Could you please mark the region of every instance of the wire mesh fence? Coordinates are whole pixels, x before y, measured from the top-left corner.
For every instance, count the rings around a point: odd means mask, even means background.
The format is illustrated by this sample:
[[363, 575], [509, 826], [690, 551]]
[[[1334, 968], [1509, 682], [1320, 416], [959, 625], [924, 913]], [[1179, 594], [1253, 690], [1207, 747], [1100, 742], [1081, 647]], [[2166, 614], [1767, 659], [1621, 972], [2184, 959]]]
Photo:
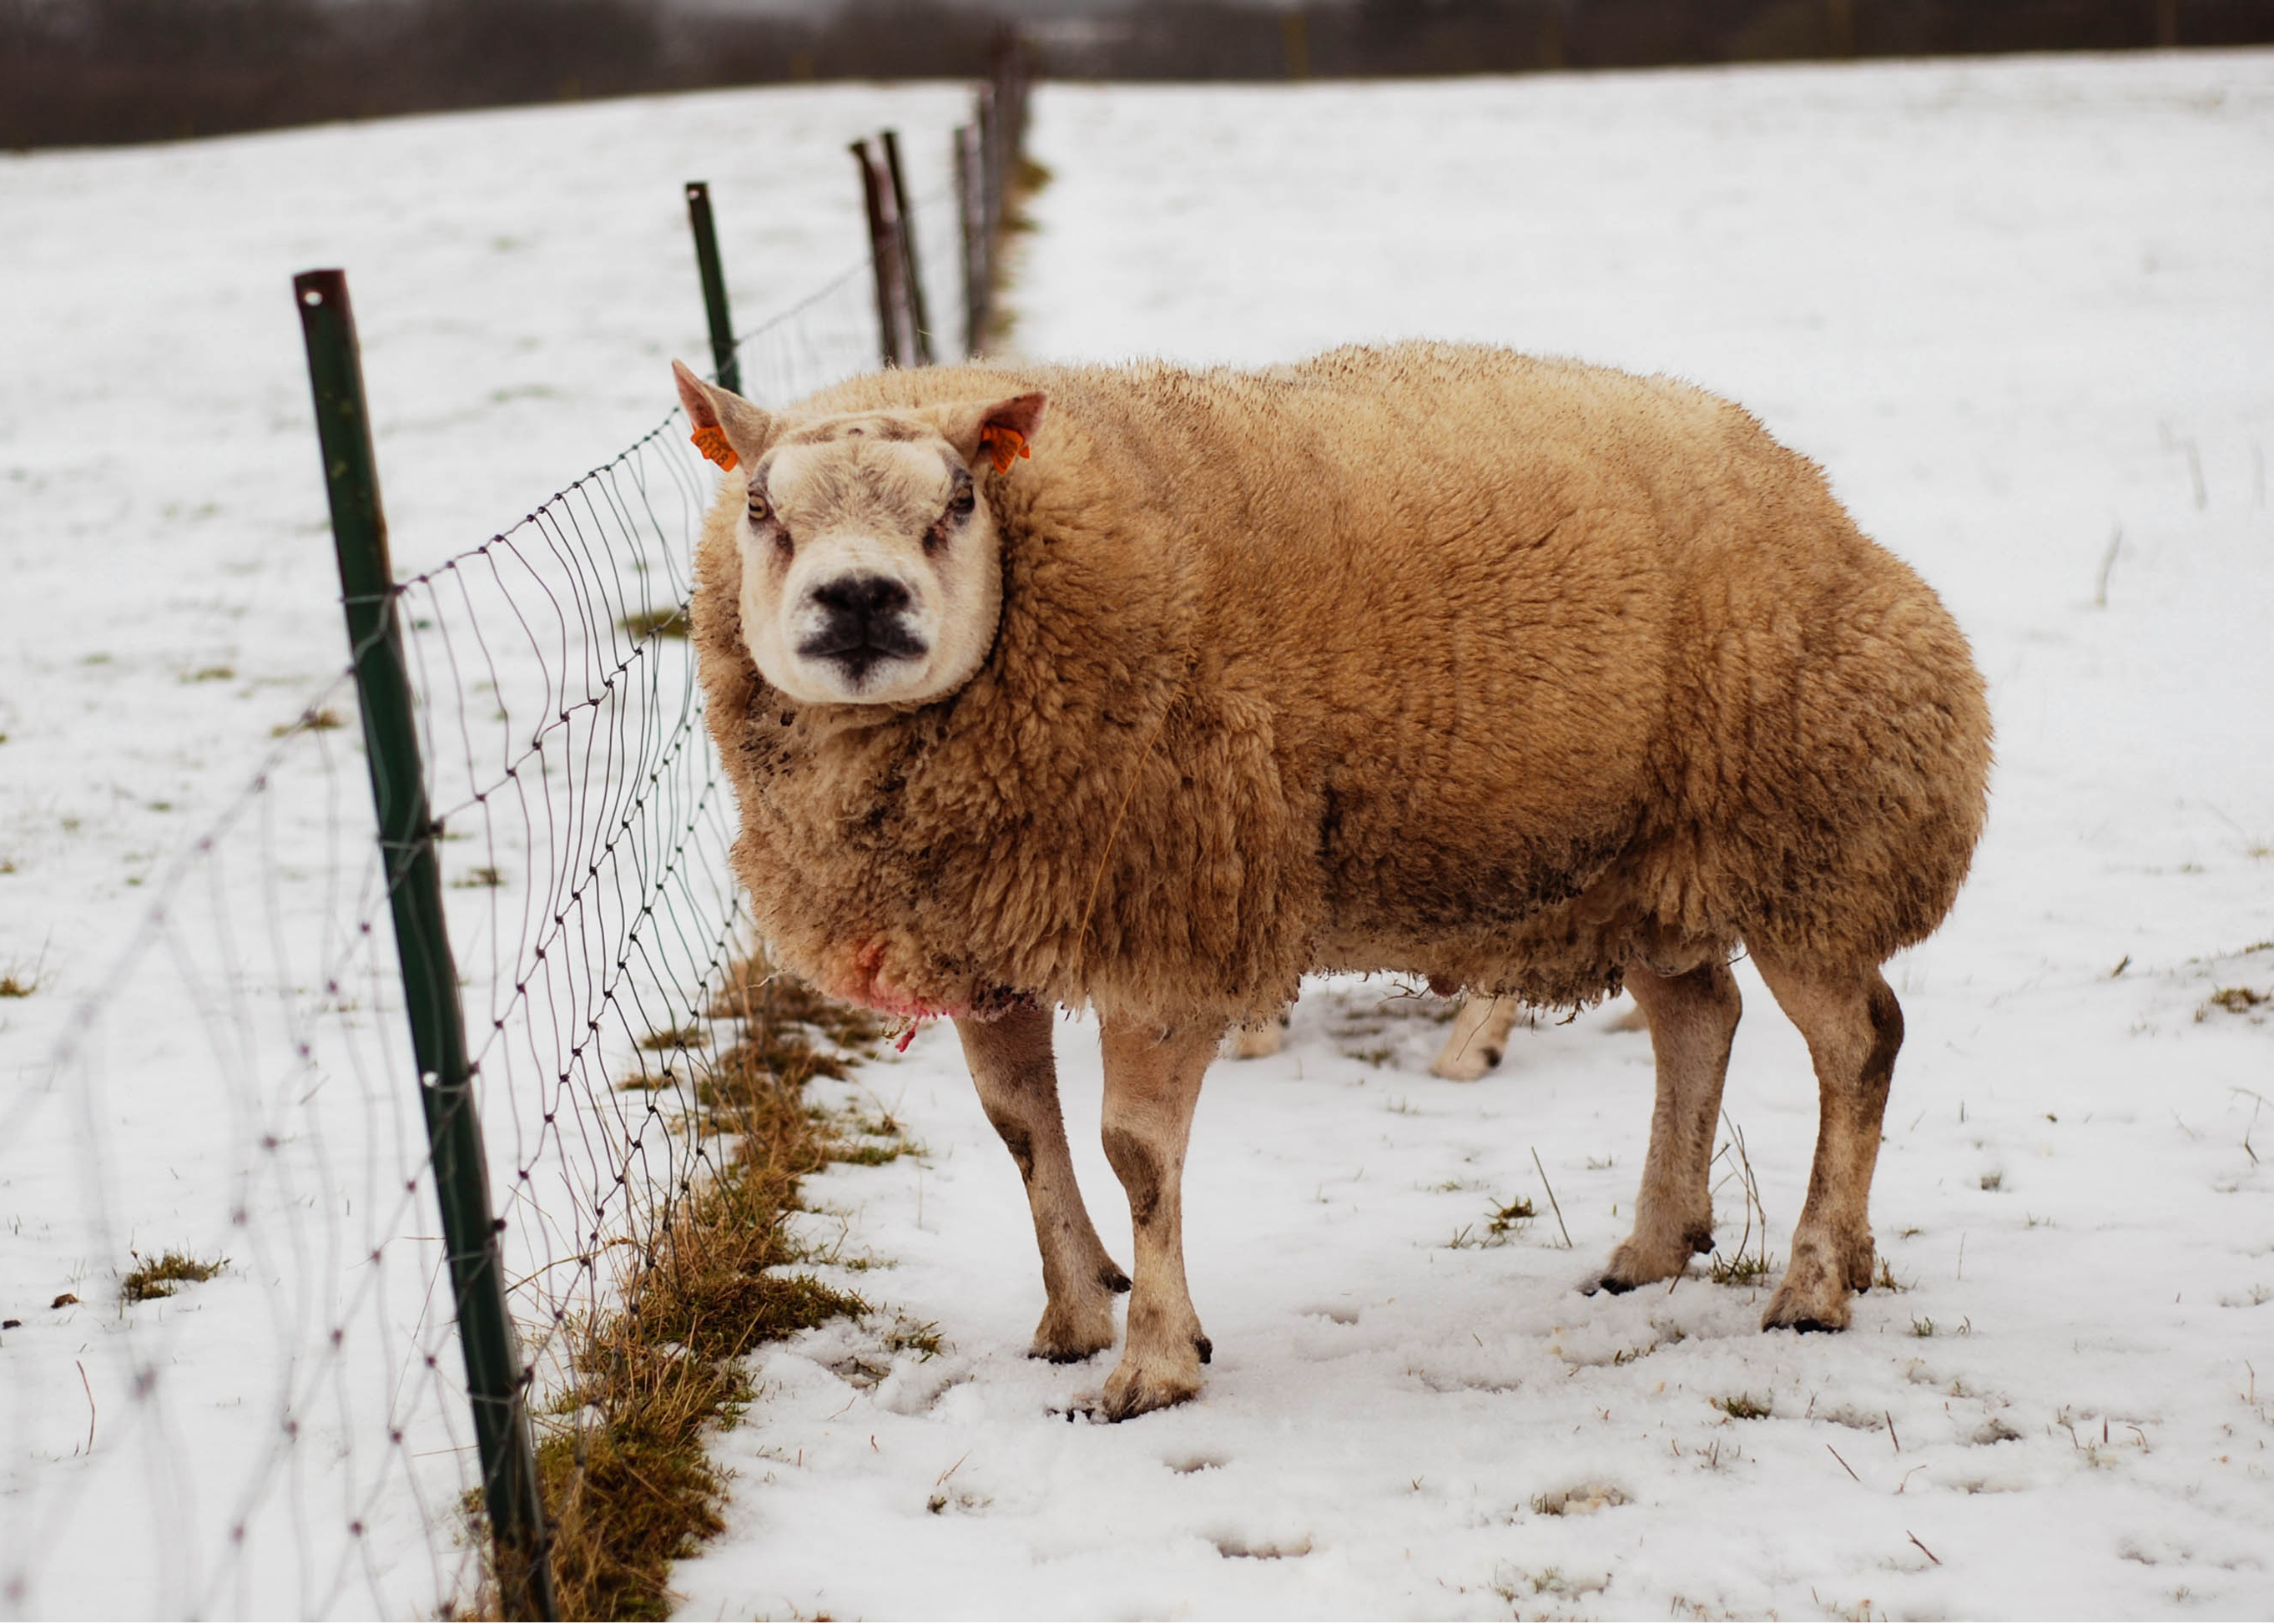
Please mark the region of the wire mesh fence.
[[[11, 1218], [80, 1265], [56, 1293], [48, 1357], [0, 1394], [0, 1614], [73, 1613], [95, 1593], [168, 1616], [434, 1613], [470, 1604], [484, 1573], [470, 1515], [481, 1485], [421, 1103], [350, 671], [310, 697], [231, 804], [159, 877], [139, 929], [72, 1016], [49, 1065], [0, 1105], [0, 1169], [17, 1146], [71, 1143], [79, 1207]], [[713, 483], [677, 411], [488, 539], [397, 583], [387, 605], [409, 665], [507, 1292], [541, 1425], [576, 1425], [575, 1333], [609, 1310], [721, 1154], [696, 1080], [731, 1040], [748, 938], [727, 858], [735, 818], [705, 725], [687, 630], [693, 547]], [[866, 264], [854, 264], [736, 340], [744, 394], [777, 406], [875, 365], [879, 338]], [[942, 188], [912, 210], [934, 311], [960, 309], [960, 202]]]

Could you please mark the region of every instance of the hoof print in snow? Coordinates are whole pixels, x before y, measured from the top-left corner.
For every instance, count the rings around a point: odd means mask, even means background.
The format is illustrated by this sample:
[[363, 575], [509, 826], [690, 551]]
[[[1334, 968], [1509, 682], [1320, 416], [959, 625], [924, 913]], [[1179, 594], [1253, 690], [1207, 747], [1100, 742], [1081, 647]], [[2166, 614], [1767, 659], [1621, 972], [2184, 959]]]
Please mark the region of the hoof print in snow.
[[1356, 1306], [1346, 1304], [1317, 1304], [1297, 1310], [1299, 1316], [1324, 1319], [1337, 1325], [1352, 1326], [1359, 1322], [1360, 1310]]
[[1220, 1555], [1227, 1559], [1272, 1560], [1303, 1557], [1312, 1553], [1314, 1544], [1311, 1535], [1306, 1534], [1292, 1539], [1261, 1539], [1236, 1535], [1216, 1536], [1213, 1541]]
[[1181, 1475], [1191, 1475], [1220, 1469], [1226, 1464], [1226, 1457], [1217, 1454], [1196, 1452], [1165, 1458], [1163, 1463], [1172, 1472]]

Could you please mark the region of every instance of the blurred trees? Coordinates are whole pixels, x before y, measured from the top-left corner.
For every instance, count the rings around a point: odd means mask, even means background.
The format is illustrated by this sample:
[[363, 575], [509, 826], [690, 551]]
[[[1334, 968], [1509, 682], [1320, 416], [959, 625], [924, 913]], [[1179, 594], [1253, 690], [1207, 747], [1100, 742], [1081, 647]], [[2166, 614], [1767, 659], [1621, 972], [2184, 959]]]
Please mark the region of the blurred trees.
[[[136, 141], [386, 114], [791, 79], [979, 76], [1005, 13], [945, 0], [848, 0], [803, 17], [742, 11], [701, 0], [0, 0], [0, 146]], [[1036, 0], [1022, 21], [1043, 74], [1093, 79], [1228, 79], [1524, 71], [1768, 59], [2244, 43], [2274, 41], [2274, 0], [1304, 0], [1281, 6], [1248, 0], [1134, 0], [1105, 15], [1054, 17]]]

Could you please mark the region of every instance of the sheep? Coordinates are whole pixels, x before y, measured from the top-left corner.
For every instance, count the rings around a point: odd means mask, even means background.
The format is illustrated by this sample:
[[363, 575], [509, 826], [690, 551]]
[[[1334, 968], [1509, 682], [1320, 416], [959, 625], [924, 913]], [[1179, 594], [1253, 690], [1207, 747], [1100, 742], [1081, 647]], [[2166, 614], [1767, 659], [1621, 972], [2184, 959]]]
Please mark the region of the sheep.
[[[1631, 991], [1653, 1034], [1658, 1094], [1632, 1229], [1585, 1287], [1617, 1292], [1676, 1275], [1713, 1243], [1707, 1166], [1740, 997], [1728, 964], [1742, 948], [1806, 1039], [1819, 1086], [1819, 1132], [1807, 1196], [1764, 1329], [1841, 1330], [1873, 1271], [1867, 1199], [1903, 1019], [1879, 966], [1934, 930], [1953, 905], [1985, 817], [1991, 718], [1965, 638], [1931, 588], [1856, 529], [1818, 470], [1736, 406], [1680, 382], [1471, 345], [1349, 347], [1271, 370], [978, 365], [884, 372], [772, 413], [676, 369], [697, 439], [727, 469], [699, 543], [692, 623], [708, 717], [742, 815], [732, 859], [776, 958], [834, 996], [902, 1016], [953, 1016], [981, 1101], [1027, 1184], [1048, 1297], [1031, 1351], [1078, 1361], [1113, 1343], [1113, 1296], [1130, 1289], [1126, 1344], [1100, 1404], [1116, 1420], [1192, 1398], [1211, 1350], [1184, 1281], [1180, 1181], [1201, 1078], [1228, 1028], [1273, 1019], [1311, 971], [1383, 971], [1562, 1009]], [[1097, 1011], [1105, 1066], [1103, 1143], [1133, 1214], [1134, 1286], [1103, 1249], [1077, 1192], [1058, 1101], [1050, 1027], [1058, 1005]]]

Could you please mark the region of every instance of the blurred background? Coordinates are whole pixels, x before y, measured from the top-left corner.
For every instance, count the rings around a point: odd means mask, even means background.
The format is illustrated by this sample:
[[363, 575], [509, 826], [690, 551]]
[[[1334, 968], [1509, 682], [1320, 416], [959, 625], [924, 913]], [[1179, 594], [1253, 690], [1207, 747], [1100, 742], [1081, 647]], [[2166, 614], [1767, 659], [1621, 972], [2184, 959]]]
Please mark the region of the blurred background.
[[1286, 5], [1259, 0], [0, 0], [0, 145], [16, 147], [143, 141], [391, 114], [782, 81], [967, 78], [983, 73], [996, 34], [1015, 22], [1039, 74], [1065, 79], [1225, 80], [1541, 71], [1744, 61], [2241, 45], [2274, 41], [2274, 0], [1306, 0]]

